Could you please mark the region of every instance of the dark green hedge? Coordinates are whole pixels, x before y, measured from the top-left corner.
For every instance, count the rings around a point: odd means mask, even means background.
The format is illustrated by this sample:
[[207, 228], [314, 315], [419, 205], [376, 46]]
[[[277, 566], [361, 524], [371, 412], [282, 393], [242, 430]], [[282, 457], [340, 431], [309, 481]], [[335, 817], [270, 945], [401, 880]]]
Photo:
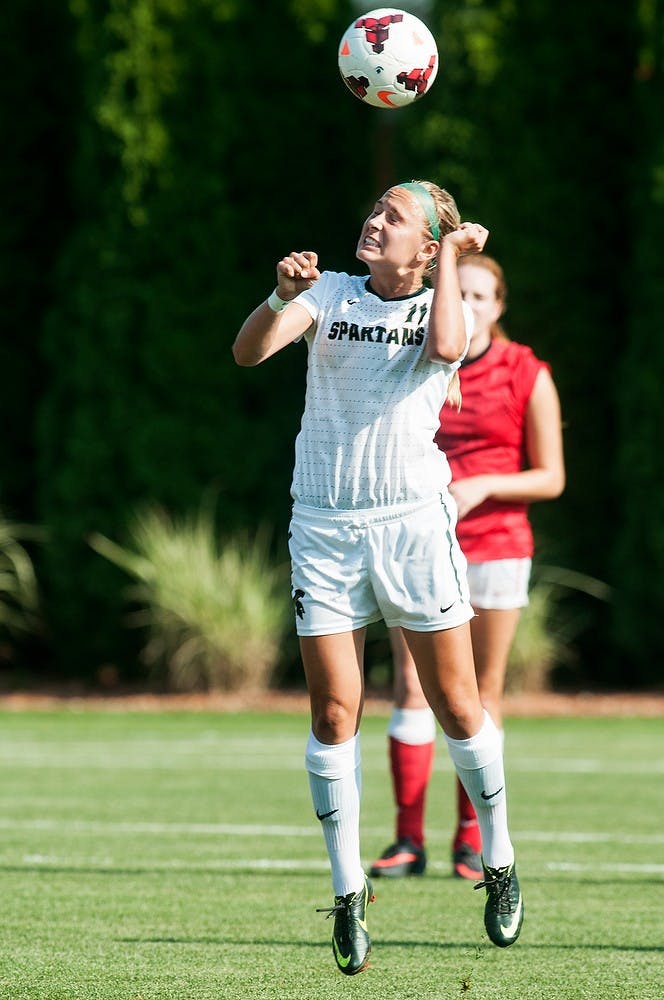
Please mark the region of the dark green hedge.
[[46, 378], [40, 358], [40, 335], [44, 314], [57, 293], [52, 281], [52, 265], [71, 222], [71, 186], [67, 172], [74, 148], [75, 119], [79, 113], [77, 68], [72, 46], [72, 23], [64, 5], [46, 5], [38, 14], [25, 3], [7, 2], [0, 9], [0, 134], [3, 138], [0, 159], [0, 296], [2, 323], [0, 342], [0, 426], [0, 505], [23, 518], [34, 519], [37, 515], [35, 499], [37, 479], [34, 416]]
[[652, 33], [642, 38], [635, 82], [634, 131], [640, 142], [630, 178], [631, 218], [629, 249], [624, 247], [624, 237], [617, 240], [617, 251], [629, 280], [629, 310], [626, 323], [620, 328], [615, 360], [615, 384], [617, 444], [612, 468], [617, 510], [616, 534], [608, 540], [617, 590], [614, 613], [610, 625], [616, 655], [612, 664], [616, 682], [631, 678], [661, 685], [664, 642], [661, 619], [664, 596], [664, 450], [662, 446], [664, 357], [664, 341], [660, 334], [664, 312], [664, 287], [661, 258], [664, 235], [664, 134], [661, 114], [664, 100], [662, 6], [653, 4], [653, 14], [658, 13], [659, 34]]
[[[44, 341], [50, 380], [39, 421], [41, 519], [57, 526], [44, 564], [57, 654], [68, 670], [94, 672], [101, 663], [123, 659], [121, 580], [86, 547], [85, 536], [93, 529], [120, 536], [130, 510], [141, 501], [156, 500], [175, 512], [197, 507], [205, 490], [219, 491], [220, 530], [230, 531], [243, 524], [270, 520], [282, 533], [287, 516], [293, 444], [304, 386], [304, 350], [298, 349], [249, 375], [235, 367], [229, 348], [243, 316], [274, 287], [276, 260], [294, 247], [315, 245], [330, 267], [348, 258], [348, 234], [357, 224], [357, 200], [348, 193], [371, 183], [357, 167], [366, 157], [367, 142], [356, 125], [363, 110], [320, 65], [335, 63], [337, 39], [349, 13], [327, 25], [319, 43], [308, 38], [311, 24], [274, 7], [259, 15], [243, 4], [228, 21], [216, 15], [214, 4], [185, 4], [176, 16], [163, 15], [142, 48], [151, 46], [150, 78], [118, 70], [118, 80], [100, 78], [98, 67], [140, 47], [134, 37], [92, 15], [79, 27], [88, 47], [84, 55], [87, 117], [84, 121], [78, 162], [82, 217], [63, 248], [58, 273], [59, 299], [46, 321]], [[136, 144], [127, 129], [143, 131], [143, 143]], [[324, 114], [325, 140], [316, 128]], [[347, 128], [356, 135], [350, 148]]]
[[0, 42], [4, 58], [2, 123], [14, 136], [0, 159], [3, 223], [0, 249], [5, 330], [0, 351], [2, 366], [0, 496], [20, 515], [47, 524], [51, 539], [40, 559], [53, 656], [64, 673], [90, 678], [104, 662], [135, 670], [135, 640], [124, 626], [125, 580], [85, 544], [91, 529], [119, 537], [136, 503], [158, 500], [175, 512], [196, 508], [205, 493], [217, 493], [220, 531], [267, 521], [275, 527], [275, 554], [283, 555], [293, 448], [303, 396], [305, 351], [296, 347], [249, 373], [234, 367], [229, 348], [241, 319], [274, 285], [274, 262], [292, 248], [315, 247], [325, 268], [352, 269], [358, 225], [377, 191], [403, 177], [431, 177], [453, 190], [464, 216], [479, 218], [492, 229], [488, 250], [504, 263], [510, 289], [507, 330], [551, 362], [564, 407], [568, 483], [564, 498], [532, 510], [541, 558], [601, 578], [620, 592], [610, 608], [579, 602], [588, 623], [580, 643], [588, 682], [656, 682], [663, 537], [656, 501], [664, 480], [656, 434], [661, 421], [657, 328], [662, 305], [658, 263], [662, 208], [661, 3], [582, 4], [569, 16], [552, 0], [435, 1], [427, 17], [441, 44], [440, 77], [424, 102], [400, 112], [364, 108], [344, 89], [335, 68], [338, 39], [356, 8], [340, 0], [245, 3], [240, 0], [159, 0], [151, 5], [92, 0], [34, 19], [18, 0], [7, 0], [0, 15]]

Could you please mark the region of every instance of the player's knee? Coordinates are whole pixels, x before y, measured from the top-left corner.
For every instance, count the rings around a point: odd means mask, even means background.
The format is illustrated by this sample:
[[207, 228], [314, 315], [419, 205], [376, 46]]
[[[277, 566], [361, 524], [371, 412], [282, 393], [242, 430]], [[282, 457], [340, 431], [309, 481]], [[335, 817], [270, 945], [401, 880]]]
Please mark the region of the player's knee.
[[356, 705], [332, 699], [328, 699], [316, 705], [312, 705], [312, 729], [316, 737], [321, 743], [330, 744], [340, 743], [352, 738], [355, 734], [359, 725], [360, 707]]
[[466, 739], [476, 734], [481, 727], [483, 719], [483, 711], [479, 698], [469, 697], [460, 694], [455, 696], [443, 698], [434, 710], [436, 715], [440, 722], [445, 733], [455, 739]]

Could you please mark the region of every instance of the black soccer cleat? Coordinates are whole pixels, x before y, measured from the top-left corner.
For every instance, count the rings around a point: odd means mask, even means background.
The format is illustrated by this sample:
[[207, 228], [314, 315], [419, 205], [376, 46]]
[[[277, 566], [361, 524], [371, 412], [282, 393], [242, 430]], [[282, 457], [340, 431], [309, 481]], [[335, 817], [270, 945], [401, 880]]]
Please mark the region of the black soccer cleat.
[[363, 971], [367, 966], [371, 951], [371, 942], [368, 932], [366, 917], [367, 905], [375, 900], [371, 881], [365, 876], [364, 886], [359, 892], [341, 896], [335, 896], [334, 906], [328, 910], [321, 909], [316, 912], [326, 912], [328, 917], [334, 916], [334, 928], [332, 940], [332, 950], [339, 970], [346, 975], [354, 975]]
[[468, 844], [464, 843], [460, 843], [452, 852], [453, 873], [456, 877], [475, 881], [483, 878], [483, 871], [481, 859], [481, 855], [477, 852]]
[[424, 873], [426, 866], [426, 855], [423, 848], [416, 846], [409, 838], [402, 838], [387, 848], [380, 857], [371, 865], [370, 872], [371, 877], [381, 877], [398, 878], [410, 875], [420, 875]]
[[492, 942], [499, 947], [511, 946], [519, 937], [524, 915], [524, 907], [514, 862], [510, 865], [502, 868], [490, 868], [483, 864], [484, 879], [473, 888], [486, 888], [486, 897], [484, 920], [486, 931]]

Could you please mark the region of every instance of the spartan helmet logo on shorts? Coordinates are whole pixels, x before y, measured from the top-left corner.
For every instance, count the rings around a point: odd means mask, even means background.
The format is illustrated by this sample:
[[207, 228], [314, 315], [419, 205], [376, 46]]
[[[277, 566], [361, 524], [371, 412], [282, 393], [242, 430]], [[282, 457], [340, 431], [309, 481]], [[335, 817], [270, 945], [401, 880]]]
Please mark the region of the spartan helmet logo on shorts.
[[300, 589], [295, 589], [292, 595], [293, 600], [297, 617], [301, 619], [304, 618], [305, 612], [304, 606], [301, 599], [305, 596], [305, 592]]

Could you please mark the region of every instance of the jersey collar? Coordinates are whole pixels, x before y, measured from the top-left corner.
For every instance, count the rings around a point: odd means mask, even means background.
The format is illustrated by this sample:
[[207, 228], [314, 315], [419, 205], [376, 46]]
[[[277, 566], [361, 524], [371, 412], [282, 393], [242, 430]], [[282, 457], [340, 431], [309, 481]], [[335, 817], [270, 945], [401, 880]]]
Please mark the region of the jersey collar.
[[468, 367], [484, 358], [488, 353], [493, 345], [493, 338], [484, 350], [479, 354], [471, 358], [466, 357], [461, 363], [462, 368]]
[[370, 278], [366, 278], [365, 287], [366, 291], [384, 302], [392, 302], [405, 301], [419, 296], [423, 294], [428, 290], [428, 286], [424, 285], [419, 289], [411, 294], [388, 299], [383, 297], [372, 288]]

